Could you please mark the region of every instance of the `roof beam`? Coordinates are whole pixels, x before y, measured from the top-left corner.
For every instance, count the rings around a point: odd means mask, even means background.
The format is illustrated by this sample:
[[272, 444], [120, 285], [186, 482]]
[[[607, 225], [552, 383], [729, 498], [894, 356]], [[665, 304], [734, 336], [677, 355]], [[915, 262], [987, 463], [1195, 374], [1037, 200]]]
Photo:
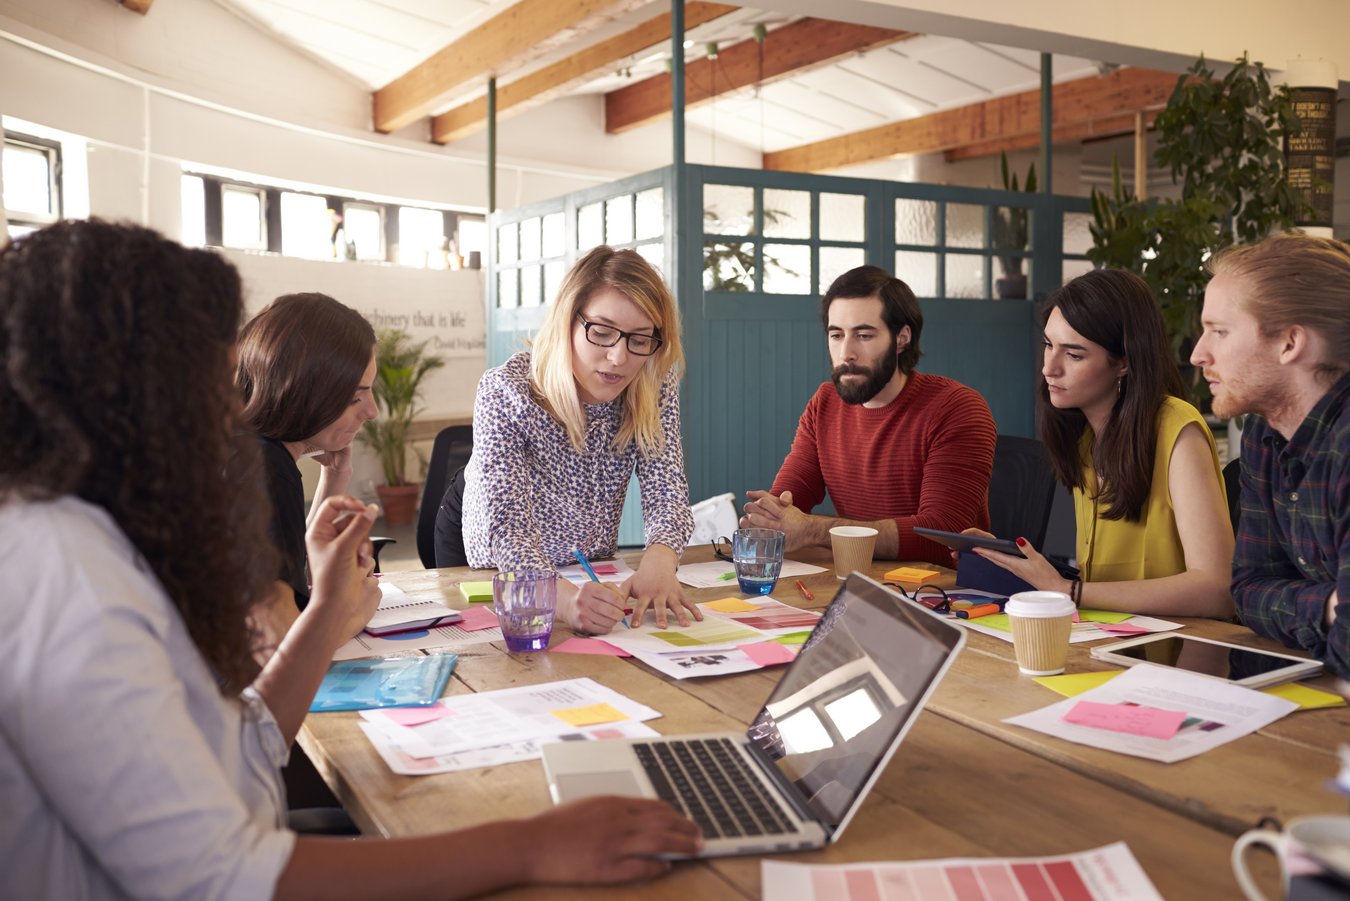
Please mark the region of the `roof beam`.
[[[686, 108], [698, 106], [732, 90], [757, 84], [766, 84], [856, 53], [914, 36], [909, 32], [805, 17], [768, 33], [763, 44], [762, 79], [759, 42], [750, 39], [720, 50], [717, 60], [703, 59], [686, 67]], [[605, 96], [606, 130], [610, 134], [620, 133], [669, 116], [671, 111], [671, 76], [663, 73], [609, 93]]]
[[[1052, 140], [1057, 144], [1113, 138], [1135, 133], [1136, 127], [1136, 112], [1097, 118], [1082, 122], [1059, 125], [1053, 128]], [[944, 158], [948, 163], [1038, 147], [1040, 142], [1039, 133], [970, 144], [944, 151]], [[1146, 130], [1152, 129], [1159, 108], [1146, 111], [1135, 111], [1144, 116]]]
[[124, 7], [143, 16], [147, 14], [155, 0], [117, 0]]
[[[829, 170], [904, 155], [948, 151], [1013, 139], [1033, 139], [1027, 146], [1038, 146], [1040, 89], [1036, 89], [835, 137], [818, 142], [764, 154], [764, 169], [810, 172]], [[1149, 69], [1123, 68], [1104, 76], [1079, 79], [1053, 87], [1053, 129], [1165, 106], [1178, 81], [1178, 75]]]
[[447, 104], [471, 82], [489, 76], [499, 76], [528, 63], [623, 14], [646, 5], [650, 0], [520, 0], [373, 94], [374, 130], [385, 133], [395, 131]]
[[[499, 119], [551, 101], [609, 72], [616, 62], [670, 40], [670, 13], [649, 20], [629, 31], [587, 48], [573, 55], [497, 88], [497, 114]], [[463, 138], [485, 126], [487, 112], [486, 98], [478, 98], [434, 117], [432, 124], [432, 141], [446, 143]], [[691, 29], [736, 11], [739, 7], [707, 2], [688, 2], [685, 11], [685, 29]]]

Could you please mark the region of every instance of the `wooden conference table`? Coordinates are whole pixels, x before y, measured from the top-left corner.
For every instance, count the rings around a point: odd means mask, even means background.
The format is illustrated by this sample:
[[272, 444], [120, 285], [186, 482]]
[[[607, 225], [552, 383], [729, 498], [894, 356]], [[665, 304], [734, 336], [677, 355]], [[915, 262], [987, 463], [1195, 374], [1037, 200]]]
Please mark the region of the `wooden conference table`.
[[[975, 632], [841, 840], [823, 851], [784, 856], [791, 861], [833, 863], [966, 857], [1045, 856], [1072, 853], [1124, 839], [1164, 898], [1239, 898], [1228, 860], [1234, 838], [1266, 815], [1285, 821], [1302, 813], [1346, 813], [1346, 799], [1326, 788], [1338, 769], [1336, 746], [1350, 739], [1350, 708], [1299, 711], [1254, 734], [1187, 761], [1164, 764], [1074, 744], [1002, 723], [1004, 718], [1048, 705], [1060, 697], [1018, 673], [1011, 644]], [[534, 761], [439, 775], [411, 777], [393, 775], [357, 727], [354, 712], [310, 715], [299, 739], [364, 833], [395, 837], [436, 832], [545, 811], [551, 804], [541, 762]], [[462, 655], [447, 693], [461, 693], [588, 676], [662, 712], [650, 725], [663, 734], [744, 728], [760, 708], [783, 668], [677, 682], [628, 659], [552, 653], [508, 654], [500, 643], [477, 645]], [[564, 896], [659, 899], [760, 898], [760, 858], [732, 858], [680, 864], [666, 879], [634, 886], [567, 890], [554, 887], [517, 890], [522, 897]], [[484, 577], [481, 570], [445, 569], [391, 574], [384, 577], [416, 598], [440, 598], [453, 607], [465, 606], [456, 584]], [[823, 610], [838, 588], [827, 551], [789, 555], [828, 569], [803, 580], [816, 598], [807, 602], [787, 579], [773, 593], [782, 602]], [[1188, 632], [1258, 646], [1274, 646], [1237, 625], [1185, 619]], [[1271, 897], [1279, 890], [1274, 859], [1259, 852], [1250, 855], [1258, 877]], [[1092, 659], [1083, 643], [1071, 648], [1068, 673], [1113, 668]], [[728, 596], [727, 588], [690, 591], [698, 602]], [[687, 550], [685, 563], [713, 559], [709, 547]], [[877, 578], [897, 563], [877, 561], [871, 574]], [[1310, 683], [1331, 690], [1330, 677]], [[570, 634], [559, 625], [553, 644]]]

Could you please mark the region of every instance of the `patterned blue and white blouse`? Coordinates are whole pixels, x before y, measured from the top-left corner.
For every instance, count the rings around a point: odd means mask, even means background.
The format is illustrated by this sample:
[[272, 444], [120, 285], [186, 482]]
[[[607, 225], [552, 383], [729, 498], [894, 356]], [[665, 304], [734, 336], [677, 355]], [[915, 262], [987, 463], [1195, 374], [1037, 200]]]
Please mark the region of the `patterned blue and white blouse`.
[[571, 550], [579, 547], [588, 557], [601, 558], [616, 554], [620, 518], [629, 481], [635, 469], [640, 487], [646, 545], [663, 544], [681, 554], [693, 530], [683, 458], [677, 377], [672, 372], [662, 385], [658, 405], [664, 445], [654, 457], [643, 457], [634, 441], [622, 454], [611, 449], [622, 417], [622, 399], [585, 407], [587, 426], [583, 452], [576, 452], [565, 429], [534, 400], [529, 384], [530, 353], [521, 351], [499, 367], [487, 370], [479, 383], [474, 410], [474, 450], [466, 469], [462, 528], [469, 565], [481, 568], [552, 568], [576, 563]]

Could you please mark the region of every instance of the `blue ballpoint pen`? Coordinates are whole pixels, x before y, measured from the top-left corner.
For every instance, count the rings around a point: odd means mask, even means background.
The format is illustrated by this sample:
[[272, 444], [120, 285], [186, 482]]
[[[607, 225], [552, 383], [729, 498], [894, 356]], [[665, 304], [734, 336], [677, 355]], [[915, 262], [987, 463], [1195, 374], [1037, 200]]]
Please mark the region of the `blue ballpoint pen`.
[[[578, 549], [575, 548], [572, 551], [573, 555], [592, 581], [596, 583], [602, 583], [595, 572], [586, 556]], [[625, 616], [621, 621], [625, 628], [631, 628]]]

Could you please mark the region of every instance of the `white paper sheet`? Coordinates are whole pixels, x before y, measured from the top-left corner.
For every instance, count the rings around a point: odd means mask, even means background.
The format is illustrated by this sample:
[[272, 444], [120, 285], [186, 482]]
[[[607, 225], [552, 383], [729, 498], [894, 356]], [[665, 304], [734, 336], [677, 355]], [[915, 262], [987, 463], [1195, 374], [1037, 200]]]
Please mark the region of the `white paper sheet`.
[[[755, 614], [722, 614], [704, 607], [704, 621], [693, 621], [687, 628], [671, 622], [665, 630], [657, 629], [650, 613], [641, 627], [629, 629], [619, 626], [602, 639], [627, 651], [637, 660], [674, 679], [738, 673], [760, 669], [761, 665], [739, 649], [738, 645], [770, 640], [775, 637], [809, 630], [812, 626], [798, 624], [783, 628], [762, 629], [737, 621], [734, 617], [755, 618]], [[762, 611], [764, 617], [774, 616], [784, 609], [796, 610], [770, 597], [745, 599]]]
[[[716, 560], [711, 562], [688, 564], [678, 566], [676, 575], [679, 581], [694, 588], [712, 588], [729, 587], [732, 591], [736, 590], [735, 566], [728, 561]], [[826, 571], [821, 567], [785, 559], [780, 572], [780, 580], [810, 575]]]
[[[965, 897], [957, 887], [973, 880], [1005, 887], [999, 897], [1045, 897], [1048, 882], [1055, 898], [1083, 898], [1083, 887], [1092, 901], [1161, 901], [1161, 897], [1124, 841], [1092, 850], [1052, 857], [1010, 859], [986, 858], [953, 858], [940, 860], [829, 865], [800, 864], [767, 859], [762, 862], [762, 897], [767, 901], [859, 901], [878, 898]], [[1068, 863], [1068, 868], [1047, 865]]]
[[580, 678], [442, 698], [438, 703], [450, 711], [446, 716], [420, 725], [409, 727], [397, 725], [377, 710], [361, 711], [362, 718], [394, 742], [404, 753], [415, 758], [436, 757], [526, 741], [551, 740], [586, 727], [573, 725], [555, 715], [556, 711], [607, 704], [620, 714], [614, 720], [594, 725], [611, 725], [627, 721], [643, 721], [659, 717], [660, 713], [588, 678]]
[[[623, 559], [591, 561], [593, 567], [597, 569], [597, 576], [602, 583], [622, 583], [636, 573]], [[590, 575], [578, 564], [558, 568], [558, 574], [569, 581], [577, 584], [581, 584], [590, 581]], [[607, 572], [612, 567], [616, 572]]]
[[655, 730], [638, 721], [625, 721], [579, 729], [574, 732], [541, 740], [526, 740], [514, 743], [422, 758], [414, 757], [401, 749], [396, 742], [371, 723], [363, 722], [358, 724], [382, 758], [394, 773], [402, 775], [424, 775], [458, 771], [542, 758], [542, 745], [554, 741], [589, 740], [605, 740], [613, 738], [649, 738], [659, 735]]
[[[1227, 743], [1263, 727], [1298, 709], [1298, 703], [1213, 678], [1167, 667], [1139, 663], [1099, 687], [1032, 712], [1009, 718], [1003, 721], [1085, 745], [1168, 763], [1187, 759]], [[1102, 704], [1128, 704], [1186, 713], [1188, 718], [1176, 734], [1166, 740], [1063, 722], [1063, 715], [1084, 700]]]

